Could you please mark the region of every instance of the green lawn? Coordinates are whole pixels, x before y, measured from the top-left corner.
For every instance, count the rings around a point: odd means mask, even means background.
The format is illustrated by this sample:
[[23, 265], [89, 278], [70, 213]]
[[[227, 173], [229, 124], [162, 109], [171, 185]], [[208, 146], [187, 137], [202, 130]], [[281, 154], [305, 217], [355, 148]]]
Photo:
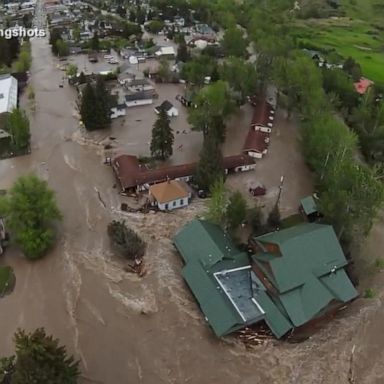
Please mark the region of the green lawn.
[[14, 283], [14, 276], [12, 268], [8, 266], [0, 266], [0, 297], [7, 293], [11, 293], [9, 292], [12, 291]]
[[[344, 5], [348, 17], [298, 21], [298, 26], [297, 35], [301, 42], [329, 51], [331, 55], [337, 54], [345, 58], [351, 56], [361, 64], [364, 76], [378, 83], [384, 84], [384, 32], [383, 28], [384, 24], [384, 2], [378, 3], [380, 0], [355, 0], [356, 5], [351, 4], [350, 0], [345, 0]], [[383, 11], [376, 12], [375, 4], [379, 4], [381, 10], [381, 3]]]

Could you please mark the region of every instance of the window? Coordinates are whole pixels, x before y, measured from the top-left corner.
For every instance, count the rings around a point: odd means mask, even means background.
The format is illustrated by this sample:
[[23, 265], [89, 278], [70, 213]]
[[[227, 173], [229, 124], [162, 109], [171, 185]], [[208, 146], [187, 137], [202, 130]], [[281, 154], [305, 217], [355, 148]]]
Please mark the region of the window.
[[184, 200], [182, 198], [180, 201], [180, 205], [183, 205], [184, 204]]
[[176, 201], [173, 201], [173, 207], [177, 206], [176, 205]]
[[168, 204], [165, 204], [165, 210], [168, 210]]

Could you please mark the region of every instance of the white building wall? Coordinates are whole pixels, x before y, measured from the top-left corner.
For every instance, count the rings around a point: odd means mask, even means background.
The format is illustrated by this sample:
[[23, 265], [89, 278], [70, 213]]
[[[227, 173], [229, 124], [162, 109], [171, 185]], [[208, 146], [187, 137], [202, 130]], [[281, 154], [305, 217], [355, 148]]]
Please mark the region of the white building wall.
[[149, 105], [153, 103], [153, 100], [151, 99], [146, 99], [142, 100], [126, 101], [125, 103], [127, 107], [134, 107], [138, 106]]
[[158, 208], [161, 210], [171, 210], [183, 207], [188, 205], [189, 204], [189, 200], [186, 196], [185, 198], [181, 199], [174, 200], [163, 204], [158, 203]]

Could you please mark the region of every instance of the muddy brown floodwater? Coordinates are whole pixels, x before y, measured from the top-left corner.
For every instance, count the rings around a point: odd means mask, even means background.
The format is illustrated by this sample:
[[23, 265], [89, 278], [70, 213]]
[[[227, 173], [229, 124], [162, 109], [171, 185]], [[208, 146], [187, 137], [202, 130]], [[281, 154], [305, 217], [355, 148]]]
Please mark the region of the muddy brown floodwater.
[[[249, 350], [233, 338], [218, 340], [213, 336], [180, 276], [181, 261], [172, 246], [170, 238], [183, 224], [202, 211], [202, 203], [196, 202], [188, 208], [169, 214], [123, 214], [116, 211], [119, 201], [111, 170], [102, 164], [102, 160], [93, 147], [79, 144], [71, 139], [77, 130], [74, 107], [74, 91], [67, 86], [62, 89], [58, 87], [62, 74], [57, 68], [46, 39], [34, 39], [32, 43], [33, 62], [31, 80], [36, 96], [36, 111], [31, 115], [32, 155], [0, 162], [0, 188], [6, 188], [21, 174], [33, 171], [44, 177], [55, 191], [65, 220], [60, 224], [58, 244], [47, 257], [34, 263], [27, 262], [14, 247], [7, 250], [5, 262], [13, 266], [17, 280], [14, 292], [0, 301], [0, 356], [13, 352], [12, 335], [19, 326], [28, 330], [41, 326], [61, 340], [81, 361], [83, 375], [80, 383], [133, 384], [187, 383], [191, 384], [326, 383], [348, 383], [351, 366], [358, 383], [384, 383], [383, 372], [380, 364], [384, 342], [382, 321], [384, 317], [381, 293], [372, 301], [359, 299], [339, 317], [305, 343], [294, 346], [275, 341]], [[142, 279], [124, 272], [121, 263], [110, 253], [106, 235], [106, 225], [113, 218], [124, 217], [131, 226], [142, 233], [148, 244], [147, 256], [148, 274]], [[370, 245], [380, 243], [383, 250], [382, 231], [373, 231]], [[355, 353], [351, 363], [351, 351], [355, 344]], [[379, 248], [372, 247], [372, 254]], [[99, 193], [105, 205], [99, 199]]]

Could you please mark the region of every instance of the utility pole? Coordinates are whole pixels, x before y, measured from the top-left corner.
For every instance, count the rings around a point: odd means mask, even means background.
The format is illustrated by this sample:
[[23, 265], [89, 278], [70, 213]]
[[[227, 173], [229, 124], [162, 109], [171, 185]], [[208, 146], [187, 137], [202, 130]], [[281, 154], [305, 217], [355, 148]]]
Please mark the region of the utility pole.
[[282, 175], [280, 179], [280, 183], [278, 197], [276, 202], [276, 206], [280, 206], [279, 205], [281, 198], [283, 186], [284, 180], [284, 176]]

